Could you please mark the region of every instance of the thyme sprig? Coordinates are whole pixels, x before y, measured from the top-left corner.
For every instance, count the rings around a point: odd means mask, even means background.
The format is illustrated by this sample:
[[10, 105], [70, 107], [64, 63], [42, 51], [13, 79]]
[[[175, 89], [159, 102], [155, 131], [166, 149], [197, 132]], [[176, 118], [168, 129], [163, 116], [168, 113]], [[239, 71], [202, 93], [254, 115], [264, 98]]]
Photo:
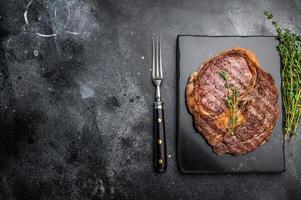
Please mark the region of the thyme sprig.
[[285, 114], [285, 128], [284, 130], [286, 138], [294, 139], [297, 133], [297, 131], [301, 114], [301, 53], [300, 49], [301, 45], [301, 35], [295, 33], [291, 30], [287, 28], [283, 30], [270, 12], [264, 10], [264, 15], [271, 21], [274, 26], [277, 33], [277, 38], [279, 41], [277, 48], [277, 50], [281, 58], [281, 62], [282, 64], [281, 68], [282, 88], [282, 97]]
[[227, 90], [227, 95], [225, 101], [226, 104], [230, 111], [230, 128], [227, 130], [233, 135], [234, 133], [234, 128], [235, 128], [237, 124], [238, 118], [236, 114], [238, 94], [239, 94], [236, 86], [230, 87], [228, 73], [223, 70], [219, 72], [220, 77], [225, 81], [225, 87]]

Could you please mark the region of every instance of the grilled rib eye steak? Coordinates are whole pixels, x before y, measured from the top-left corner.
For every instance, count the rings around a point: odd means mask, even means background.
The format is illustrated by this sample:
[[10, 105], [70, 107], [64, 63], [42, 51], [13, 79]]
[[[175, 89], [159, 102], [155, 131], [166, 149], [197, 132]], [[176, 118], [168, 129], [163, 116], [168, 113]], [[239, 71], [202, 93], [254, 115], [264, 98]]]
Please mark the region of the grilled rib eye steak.
[[[188, 108], [194, 119], [194, 123], [196, 128], [213, 148], [214, 152], [219, 155], [227, 153], [235, 155], [241, 155], [254, 150], [268, 140], [276, 123], [279, 111], [278, 104], [278, 97], [279, 93], [271, 75], [262, 69], [254, 53], [249, 50], [240, 48], [234, 48], [223, 52], [212, 58], [206, 61], [199, 67], [198, 71], [193, 73], [189, 78], [186, 90], [186, 100]], [[219, 74], [222, 70], [228, 74], [228, 87], [236, 87], [238, 92], [237, 105], [235, 108], [236, 123], [231, 133], [229, 131], [231, 119], [230, 109], [225, 100], [229, 94], [225, 82]]]

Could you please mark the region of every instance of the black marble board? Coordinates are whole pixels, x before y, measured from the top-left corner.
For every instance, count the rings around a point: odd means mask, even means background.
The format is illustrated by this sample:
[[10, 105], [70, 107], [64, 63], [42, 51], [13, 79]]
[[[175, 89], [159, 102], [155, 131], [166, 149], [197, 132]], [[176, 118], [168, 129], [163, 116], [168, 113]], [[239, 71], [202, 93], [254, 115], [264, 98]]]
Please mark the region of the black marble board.
[[[184, 35], [178, 37], [177, 58], [177, 135], [178, 165], [182, 172], [187, 173], [260, 173], [264, 172], [271, 173], [285, 172], [284, 147], [284, 141], [282, 125], [282, 112], [279, 117], [275, 127], [270, 141], [253, 151], [242, 156], [225, 155], [219, 156], [215, 154], [205, 140], [196, 130], [193, 125], [193, 120], [187, 109], [185, 99], [185, 89], [188, 78], [192, 72], [197, 70], [201, 63], [206, 59], [226, 49], [234, 47], [241, 47], [251, 49], [257, 56], [263, 68], [272, 75], [279, 90], [281, 81], [280, 74], [280, 59], [276, 49], [277, 41], [275, 37], [259, 36], [250, 36], [246, 37], [234, 36], [194, 36]], [[279, 96], [279, 105], [281, 112], [282, 108], [281, 96]]]

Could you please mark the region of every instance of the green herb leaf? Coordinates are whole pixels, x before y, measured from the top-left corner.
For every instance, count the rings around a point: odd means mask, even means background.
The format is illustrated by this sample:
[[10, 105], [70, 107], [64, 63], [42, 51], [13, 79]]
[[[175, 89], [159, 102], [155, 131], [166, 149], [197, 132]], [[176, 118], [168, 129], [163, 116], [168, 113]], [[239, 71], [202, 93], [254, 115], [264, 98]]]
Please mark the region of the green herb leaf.
[[273, 17], [272, 13], [268, 11], [264, 11], [264, 15], [267, 16], [268, 19], [272, 19]]
[[227, 96], [225, 102], [226, 100], [226, 105], [230, 108], [232, 105], [231, 100], [229, 96]]
[[228, 75], [226, 71], [223, 70], [219, 72], [220, 77], [222, 77], [225, 81], [228, 80]]

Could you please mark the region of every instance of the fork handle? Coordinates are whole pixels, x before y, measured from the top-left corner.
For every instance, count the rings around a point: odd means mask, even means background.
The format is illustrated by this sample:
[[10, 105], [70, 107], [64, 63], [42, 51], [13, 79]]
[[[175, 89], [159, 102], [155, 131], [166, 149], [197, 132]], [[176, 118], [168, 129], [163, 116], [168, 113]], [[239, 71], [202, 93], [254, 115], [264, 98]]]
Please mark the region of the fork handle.
[[166, 170], [167, 166], [166, 144], [165, 130], [164, 115], [163, 102], [161, 101], [156, 101], [154, 104], [155, 107], [154, 112], [154, 125], [155, 123], [154, 130], [154, 155], [155, 159], [154, 162], [155, 170], [160, 173], [164, 172]]

